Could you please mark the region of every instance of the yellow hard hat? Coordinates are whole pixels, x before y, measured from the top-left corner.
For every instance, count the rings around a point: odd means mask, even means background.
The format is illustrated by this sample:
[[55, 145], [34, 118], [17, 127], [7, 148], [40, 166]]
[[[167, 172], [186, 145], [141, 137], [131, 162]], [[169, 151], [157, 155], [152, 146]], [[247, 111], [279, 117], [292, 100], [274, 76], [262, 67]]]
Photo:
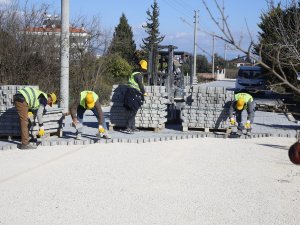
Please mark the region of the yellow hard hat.
[[245, 101], [243, 97], [240, 97], [237, 101], [236, 106], [237, 110], [242, 110], [244, 107]]
[[86, 96], [86, 99], [85, 100], [87, 109], [93, 109], [95, 105], [94, 97], [92, 92], [88, 92]]
[[49, 94], [52, 100], [52, 104], [55, 104], [57, 101], [57, 97], [55, 93], [50, 93], [52, 94]]
[[147, 70], [147, 61], [145, 60], [140, 60], [139, 65], [140, 65], [142, 69]]

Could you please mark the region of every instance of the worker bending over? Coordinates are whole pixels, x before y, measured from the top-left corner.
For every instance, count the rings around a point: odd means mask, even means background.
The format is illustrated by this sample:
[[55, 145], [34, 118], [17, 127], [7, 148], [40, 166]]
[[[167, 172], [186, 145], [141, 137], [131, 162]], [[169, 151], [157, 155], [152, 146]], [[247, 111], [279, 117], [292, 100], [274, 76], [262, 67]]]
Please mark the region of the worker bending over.
[[20, 123], [21, 140], [21, 144], [20, 149], [36, 149], [37, 146], [30, 144], [29, 141], [28, 118], [28, 112], [36, 113], [38, 121], [39, 127], [38, 135], [41, 137], [44, 136], [45, 132], [43, 125], [43, 115], [46, 105], [52, 106], [52, 104], [56, 103], [57, 98], [55, 93], [47, 94], [37, 89], [31, 87], [27, 87], [18, 91], [14, 96], [14, 104], [16, 108], [19, 117]]
[[[251, 126], [254, 120], [255, 104], [253, 98], [250, 94], [246, 93], [239, 93], [234, 95], [234, 100], [231, 105], [229, 111], [229, 116], [231, 125], [235, 125], [235, 120], [233, 116], [235, 115], [236, 116], [236, 120], [238, 124], [238, 130], [242, 131], [245, 128], [249, 131], [251, 131]], [[244, 127], [242, 123], [242, 114], [243, 110], [247, 110], [247, 120]]]
[[97, 118], [98, 120], [98, 126], [99, 136], [103, 138], [108, 139], [110, 138], [107, 131], [107, 127], [105, 121], [100, 101], [98, 96], [95, 92], [91, 91], [82, 91], [80, 94], [79, 98], [74, 101], [70, 106], [70, 111], [72, 119], [72, 126], [75, 127], [76, 131], [76, 139], [81, 139], [82, 130], [83, 126], [83, 116], [86, 110], [91, 110]]
[[143, 60], [142, 59], [139, 63], [139, 71], [131, 74], [128, 81], [128, 88], [125, 94], [124, 99], [124, 105], [125, 107], [128, 111], [129, 112], [126, 125], [126, 129], [122, 132], [129, 134], [132, 134], [138, 130], [135, 126], [135, 119], [136, 115], [144, 100], [144, 96], [147, 96], [147, 92], [146, 94], [143, 83], [143, 77], [144, 75], [147, 71], [147, 61]]

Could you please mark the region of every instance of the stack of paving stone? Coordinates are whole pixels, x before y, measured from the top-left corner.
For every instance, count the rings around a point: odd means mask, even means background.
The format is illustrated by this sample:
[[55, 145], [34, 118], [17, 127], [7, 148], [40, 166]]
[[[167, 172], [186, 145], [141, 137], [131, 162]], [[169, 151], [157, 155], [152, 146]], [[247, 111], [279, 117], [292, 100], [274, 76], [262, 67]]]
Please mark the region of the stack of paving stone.
[[[17, 92], [17, 91], [21, 89], [29, 86], [15, 85], [4, 85], [0, 87], [0, 97], [1, 95], [0, 102], [0, 137], [13, 136], [20, 136], [20, 131], [19, 118], [16, 110], [13, 103], [13, 97]], [[45, 132], [46, 136], [47, 135], [54, 133], [61, 135], [61, 131], [63, 126], [64, 121], [63, 110], [60, 108], [52, 108], [47, 106], [43, 117]], [[31, 124], [30, 131], [33, 136], [36, 136], [39, 128], [37, 118], [31, 116], [30, 118]], [[31, 86], [29, 87], [38, 88], [38, 86]]]
[[191, 128], [198, 128], [205, 129], [205, 131], [209, 131], [209, 129], [226, 129], [228, 126], [228, 121], [229, 111], [230, 105], [234, 97], [234, 92], [227, 90], [223, 87], [210, 87], [196, 86], [192, 86], [185, 89], [186, 95], [186, 104], [185, 108], [181, 111], [181, 115], [183, 131], [185, 131]]
[[[137, 128], [151, 128], [157, 131], [165, 127], [165, 122], [167, 122], [167, 104], [169, 103], [168, 96], [165, 86], [145, 86], [145, 90], [148, 94], [145, 98], [144, 104], [142, 106], [138, 111], [135, 119]], [[127, 85], [114, 85], [112, 91], [111, 99], [110, 124], [111, 127], [125, 127], [128, 116], [128, 112], [123, 105], [124, 100], [124, 96], [127, 89]]]

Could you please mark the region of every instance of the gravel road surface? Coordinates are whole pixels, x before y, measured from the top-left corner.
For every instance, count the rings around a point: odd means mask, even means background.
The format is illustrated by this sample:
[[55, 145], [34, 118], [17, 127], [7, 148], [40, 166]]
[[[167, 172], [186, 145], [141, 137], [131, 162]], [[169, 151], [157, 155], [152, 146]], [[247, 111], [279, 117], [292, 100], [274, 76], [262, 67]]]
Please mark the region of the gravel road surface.
[[273, 138], [238, 140], [231, 139], [200, 138], [194, 139], [138, 144], [117, 143], [112, 145], [98, 144], [82, 146], [43, 146], [36, 150], [21, 151], [13, 150], [0, 152], [0, 224], [18, 225], [22, 224], [39, 225], [81, 225], [85, 224], [92, 225], [143, 225], [200, 225], [204, 224], [255, 225], [287, 225], [298, 225], [300, 220], [300, 167], [290, 163], [287, 152], [289, 147], [295, 140], [291, 138]]

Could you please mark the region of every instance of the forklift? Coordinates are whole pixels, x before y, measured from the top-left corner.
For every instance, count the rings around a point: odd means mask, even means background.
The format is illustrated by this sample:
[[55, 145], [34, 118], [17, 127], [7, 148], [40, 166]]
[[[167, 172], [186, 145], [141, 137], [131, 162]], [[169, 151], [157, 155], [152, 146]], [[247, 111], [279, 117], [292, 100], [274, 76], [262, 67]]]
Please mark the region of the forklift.
[[186, 87], [196, 83], [191, 75], [189, 81], [187, 78], [189, 76], [184, 76], [183, 65], [187, 65], [190, 75], [192, 70], [192, 55], [188, 53], [181, 51], [174, 51], [178, 47], [171, 45], [164, 46], [160, 45], [155, 48], [152, 47], [149, 53], [148, 68], [148, 85], [155, 86], [165, 86], [168, 94], [169, 103], [168, 106], [168, 123], [181, 123], [180, 113], [182, 108], [185, 106], [185, 101], [184, 99], [185, 95], [184, 91]]

